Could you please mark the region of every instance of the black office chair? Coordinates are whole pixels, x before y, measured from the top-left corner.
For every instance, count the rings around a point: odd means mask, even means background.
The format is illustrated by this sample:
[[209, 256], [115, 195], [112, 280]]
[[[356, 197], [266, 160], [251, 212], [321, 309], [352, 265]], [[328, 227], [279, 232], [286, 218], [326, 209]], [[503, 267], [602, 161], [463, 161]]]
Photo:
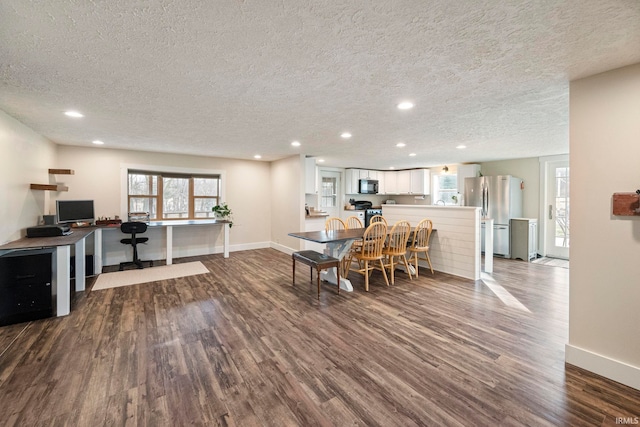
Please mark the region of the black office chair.
[[147, 229], [147, 224], [143, 222], [131, 221], [122, 223], [120, 228], [122, 233], [131, 234], [131, 238], [121, 239], [120, 243], [130, 245], [133, 247], [133, 262], [124, 262], [120, 263], [119, 270], [122, 271], [125, 266], [134, 265], [139, 269], [144, 268], [143, 263], [149, 263], [149, 266], [153, 266], [153, 261], [143, 261], [138, 258], [137, 244], [146, 243], [149, 239], [146, 237], [137, 237], [137, 234], [145, 233]]

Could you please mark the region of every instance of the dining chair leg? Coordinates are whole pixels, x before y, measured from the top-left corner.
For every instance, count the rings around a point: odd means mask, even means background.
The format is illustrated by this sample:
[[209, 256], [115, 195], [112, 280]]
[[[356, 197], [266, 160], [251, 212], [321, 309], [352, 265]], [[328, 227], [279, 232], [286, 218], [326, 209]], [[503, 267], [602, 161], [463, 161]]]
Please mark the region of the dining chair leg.
[[388, 280], [386, 272], [382, 259], [378, 260], [380, 261], [381, 268], [384, 276], [385, 281], [387, 286], [389, 286], [389, 280]]
[[389, 256], [389, 260], [390, 276], [391, 276], [390, 279], [391, 284], [394, 285], [395, 283], [395, 273], [394, 256]]
[[318, 296], [318, 300], [320, 300], [320, 269], [316, 269], [317, 273], [317, 286]]
[[407, 273], [409, 276], [410, 280], [412, 280], [412, 276], [408, 261], [405, 254], [401, 257], [403, 258], [404, 265], [406, 269]]
[[366, 292], [370, 291], [369, 290], [369, 277], [368, 260], [365, 260], [364, 263], [365, 289]]
[[414, 252], [412, 257], [409, 258], [413, 258], [413, 261], [415, 265], [415, 275], [417, 279], [419, 275], [418, 254], [419, 253], [415, 252]]

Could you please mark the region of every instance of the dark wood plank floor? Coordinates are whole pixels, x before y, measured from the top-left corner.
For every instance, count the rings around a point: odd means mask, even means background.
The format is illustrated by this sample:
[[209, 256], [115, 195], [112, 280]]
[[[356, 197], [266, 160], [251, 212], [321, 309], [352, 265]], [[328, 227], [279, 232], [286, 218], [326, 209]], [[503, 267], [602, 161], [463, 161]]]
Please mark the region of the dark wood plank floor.
[[526, 425], [545, 426], [616, 425], [616, 417], [640, 417], [640, 392], [563, 363], [567, 338], [568, 288], [569, 269], [496, 259], [493, 286], [501, 286], [523, 305], [505, 304], [486, 284], [422, 270], [420, 279], [411, 282], [398, 271], [395, 286], [387, 288], [378, 271], [373, 275], [370, 293], [365, 293], [361, 275], [351, 275], [356, 291], [337, 295], [333, 286], [324, 284], [319, 302], [307, 268], [298, 268], [297, 286], [291, 287], [291, 258], [273, 249], [233, 252], [228, 260], [219, 255], [177, 260], [181, 262], [201, 260], [211, 272], [207, 274], [101, 291], [78, 293], [69, 316], [0, 327], [0, 424], [4, 426], [71, 425], [77, 426], [126, 425], [175, 426], [183, 425], [278, 426], [347, 425], [386, 426], [445, 426]]

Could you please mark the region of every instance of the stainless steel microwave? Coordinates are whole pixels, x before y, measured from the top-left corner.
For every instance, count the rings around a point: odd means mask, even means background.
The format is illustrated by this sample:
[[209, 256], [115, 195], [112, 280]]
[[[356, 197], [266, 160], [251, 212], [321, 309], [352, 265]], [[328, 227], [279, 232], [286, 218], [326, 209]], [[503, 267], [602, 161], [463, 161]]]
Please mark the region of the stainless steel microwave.
[[379, 183], [378, 180], [364, 179], [360, 179], [359, 181], [359, 185], [358, 192], [361, 194], [377, 194], [378, 192], [378, 187]]

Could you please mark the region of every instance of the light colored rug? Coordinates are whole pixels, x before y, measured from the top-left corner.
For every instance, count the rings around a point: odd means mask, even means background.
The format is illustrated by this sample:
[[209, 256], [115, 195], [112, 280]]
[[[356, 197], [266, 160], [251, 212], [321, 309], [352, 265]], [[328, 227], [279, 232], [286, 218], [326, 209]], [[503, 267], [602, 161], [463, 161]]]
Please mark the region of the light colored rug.
[[112, 288], [132, 285], [195, 275], [208, 273], [209, 271], [200, 261], [186, 263], [169, 265], [140, 269], [136, 269], [114, 272], [100, 274], [91, 290], [102, 290]]

